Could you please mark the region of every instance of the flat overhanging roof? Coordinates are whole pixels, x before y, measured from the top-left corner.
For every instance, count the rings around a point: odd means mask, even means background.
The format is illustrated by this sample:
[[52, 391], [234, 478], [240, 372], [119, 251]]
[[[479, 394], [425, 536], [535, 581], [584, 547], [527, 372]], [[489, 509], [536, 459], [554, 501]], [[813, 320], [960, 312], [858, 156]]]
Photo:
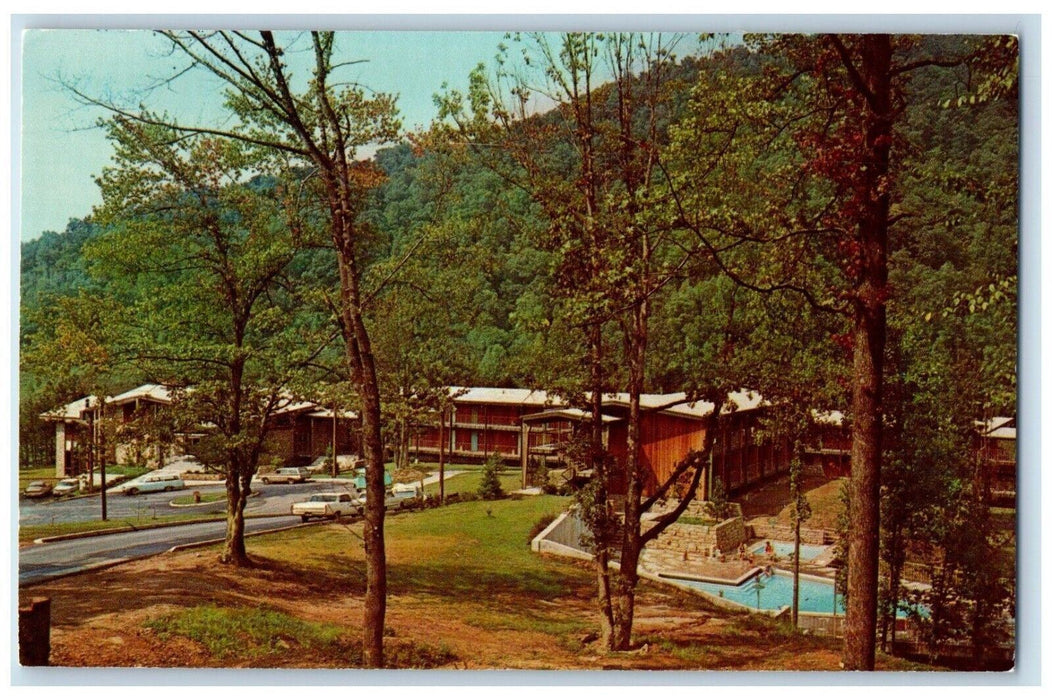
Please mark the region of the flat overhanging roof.
[[[535, 422], [560, 419], [584, 422], [583, 421], [591, 420], [592, 413], [580, 409], [570, 408], [564, 409], [554, 409], [537, 413], [522, 416], [522, 422]], [[619, 417], [606, 415], [601, 415], [601, 419], [603, 423], [610, 423], [620, 421], [625, 419]]]

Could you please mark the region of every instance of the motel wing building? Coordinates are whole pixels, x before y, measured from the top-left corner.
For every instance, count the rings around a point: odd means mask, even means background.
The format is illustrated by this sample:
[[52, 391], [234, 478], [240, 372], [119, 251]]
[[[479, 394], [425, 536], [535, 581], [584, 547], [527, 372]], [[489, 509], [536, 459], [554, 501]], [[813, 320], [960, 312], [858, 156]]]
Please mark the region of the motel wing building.
[[[158, 439], [157, 419], [173, 402], [172, 390], [160, 384], [145, 384], [120, 394], [102, 399], [94, 395], [81, 398], [40, 416], [55, 426], [55, 477], [73, 476], [89, 472], [91, 462], [90, 449], [93, 444], [102, 444], [104, 454], [100, 455], [109, 464], [133, 464], [154, 467], [164, 466], [168, 458], [189, 452], [198, 435], [186, 433], [179, 434], [166, 443]], [[297, 401], [291, 398], [271, 416], [264, 459], [283, 465], [300, 466], [328, 453], [335, 447], [335, 455], [351, 454], [359, 450], [359, 417], [351, 411], [339, 411], [310, 401]], [[101, 432], [104, 421], [114, 427], [110, 436], [104, 437]]]
[[[478, 387], [451, 387], [452, 407], [441, 423], [418, 425], [411, 449], [418, 458], [434, 461], [440, 450], [452, 461], [482, 461], [494, 455], [521, 468], [523, 485], [530, 486], [537, 465], [561, 471], [566, 479], [588, 476], [577, 471], [565, 452], [580, 430], [587, 429], [590, 413], [568, 405], [557, 396], [538, 390]], [[782, 438], [773, 439], [760, 429], [767, 407], [757, 392], [731, 392], [718, 423], [710, 467], [701, 497], [707, 497], [714, 476], [732, 493], [788, 470], [789, 440]], [[677, 463], [691, 451], [703, 447], [707, 420], [714, 406], [703, 401], [690, 402], [684, 393], [641, 395], [641, 458], [645, 493], [650, 493], [671, 474]], [[603, 405], [604, 444], [615, 460], [623, 460], [627, 453], [628, 393], [604, 394]]]

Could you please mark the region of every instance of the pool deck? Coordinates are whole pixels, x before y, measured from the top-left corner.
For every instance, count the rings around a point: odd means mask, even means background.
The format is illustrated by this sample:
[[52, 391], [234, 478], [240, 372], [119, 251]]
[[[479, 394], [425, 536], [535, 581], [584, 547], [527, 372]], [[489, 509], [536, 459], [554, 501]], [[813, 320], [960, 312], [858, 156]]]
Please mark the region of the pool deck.
[[[656, 576], [696, 579], [736, 586], [752, 575], [757, 569], [761, 570], [768, 566], [792, 571], [791, 558], [752, 553], [748, 551], [744, 559], [739, 559], [737, 553], [726, 555], [722, 561], [712, 557], [688, 556], [665, 550], [644, 549], [640, 563], [642, 569]], [[828, 579], [833, 577], [835, 573], [828, 565], [834, 554], [832, 546], [823, 554], [811, 561], [801, 561], [801, 573]], [[746, 548], [751, 548], [763, 540], [756, 540]]]
[[684, 559], [683, 555], [667, 551], [656, 551], [645, 549], [641, 557], [641, 568], [656, 575], [690, 578], [734, 585], [749, 577], [758, 565], [749, 559], [739, 560], [736, 556], [728, 557], [723, 561], [710, 557], [700, 557]]

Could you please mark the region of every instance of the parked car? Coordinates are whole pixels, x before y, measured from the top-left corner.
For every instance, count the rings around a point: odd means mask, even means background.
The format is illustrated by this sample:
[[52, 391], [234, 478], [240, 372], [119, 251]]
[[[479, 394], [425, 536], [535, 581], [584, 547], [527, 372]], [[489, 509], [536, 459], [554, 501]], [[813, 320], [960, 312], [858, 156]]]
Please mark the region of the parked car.
[[404, 499], [419, 498], [422, 494], [421, 488], [419, 484], [412, 484], [396, 483], [390, 490], [393, 498]]
[[40, 498], [49, 495], [52, 491], [52, 487], [48, 482], [39, 480], [35, 481], [31, 481], [24, 489], [24, 495], [31, 498]]
[[70, 495], [79, 491], [81, 487], [81, 481], [77, 478], [67, 478], [58, 482], [54, 487], [52, 491], [53, 495], [60, 496]]
[[303, 483], [307, 481], [311, 475], [309, 470], [304, 467], [285, 467], [279, 469], [272, 473], [261, 475], [260, 480], [263, 484], [280, 483]]
[[[366, 482], [365, 469], [364, 466], [355, 468], [354, 473], [354, 485], [359, 491], [363, 491], [366, 487]], [[385, 487], [391, 487], [393, 483], [393, 479], [391, 473], [385, 470], [384, 475], [384, 483]]]
[[[337, 456], [337, 463], [340, 471], [355, 470], [364, 465], [364, 459], [357, 455], [346, 455], [342, 454]], [[323, 472], [327, 472], [331, 470], [331, 458], [324, 455], [316, 458], [306, 467], [312, 474]]]
[[185, 488], [185, 482], [177, 475], [156, 475], [154, 476], [144, 476], [125, 485], [122, 492], [126, 495], [131, 496], [144, 493], [179, 490]]
[[338, 519], [344, 515], [361, 515], [364, 509], [362, 501], [349, 493], [340, 493], [332, 492], [314, 494], [305, 502], [296, 503], [291, 506], [291, 514], [300, 516], [303, 522], [307, 522], [312, 518], [331, 518]]
[[[409, 501], [419, 495], [419, 488], [415, 486], [399, 484], [399, 491], [392, 488], [386, 490], [384, 503], [387, 508], [395, 508], [402, 509], [407, 507]], [[366, 501], [366, 495], [363, 491], [359, 497], [363, 506]]]

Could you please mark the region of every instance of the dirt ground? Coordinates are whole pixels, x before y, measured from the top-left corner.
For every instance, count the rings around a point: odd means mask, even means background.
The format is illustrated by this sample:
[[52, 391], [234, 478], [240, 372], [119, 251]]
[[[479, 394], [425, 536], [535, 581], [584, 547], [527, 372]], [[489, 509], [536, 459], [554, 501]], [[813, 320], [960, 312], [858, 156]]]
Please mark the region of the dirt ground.
[[[615, 654], [605, 652], [579, 631], [581, 621], [595, 620], [593, 589], [585, 575], [581, 586], [556, 599], [536, 601], [536, 617], [544, 619], [548, 627], [532, 625], [529, 619], [510, 625], [506, 617], [486, 618], [492, 607], [480, 608], [474, 600], [441, 601], [428, 594], [390, 596], [387, 610], [388, 646], [411, 642], [443, 646], [453, 657], [440, 666], [451, 669], [646, 669], [839, 670], [839, 654], [832, 643], [787, 632], [774, 632], [767, 621], [714, 608], [696, 597], [647, 584], [640, 586], [636, 611], [635, 651]], [[348, 639], [359, 639], [362, 604], [361, 593], [334, 589], [332, 583], [266, 560], [257, 560], [257, 567], [244, 571], [217, 565], [213, 551], [193, 551], [164, 555], [24, 589], [21, 596], [46, 596], [52, 598], [52, 665], [82, 667], [180, 667], [253, 666], [252, 661], [215, 658], [202, 644], [180, 635], [162, 636], [144, 624], [174, 610], [210, 603], [222, 607], [267, 607], [309, 622], [333, 623], [345, 631]], [[293, 645], [277, 657], [269, 656], [265, 666], [292, 668], [345, 668], [350, 666], [337, 655], [310, 653]], [[570, 633], [552, 633], [564, 620]]]
[[[821, 474], [805, 473], [802, 479], [802, 487], [813, 511], [812, 517], [806, 522], [805, 526], [811, 528], [835, 529], [837, 517], [842, 509], [840, 501], [840, 491], [846, 479], [840, 478], [828, 478]], [[761, 485], [740, 497], [734, 497], [730, 499], [741, 504], [744, 519], [748, 521], [758, 517], [773, 518], [786, 524], [791, 522], [789, 487], [789, 481], [787, 475]]]

